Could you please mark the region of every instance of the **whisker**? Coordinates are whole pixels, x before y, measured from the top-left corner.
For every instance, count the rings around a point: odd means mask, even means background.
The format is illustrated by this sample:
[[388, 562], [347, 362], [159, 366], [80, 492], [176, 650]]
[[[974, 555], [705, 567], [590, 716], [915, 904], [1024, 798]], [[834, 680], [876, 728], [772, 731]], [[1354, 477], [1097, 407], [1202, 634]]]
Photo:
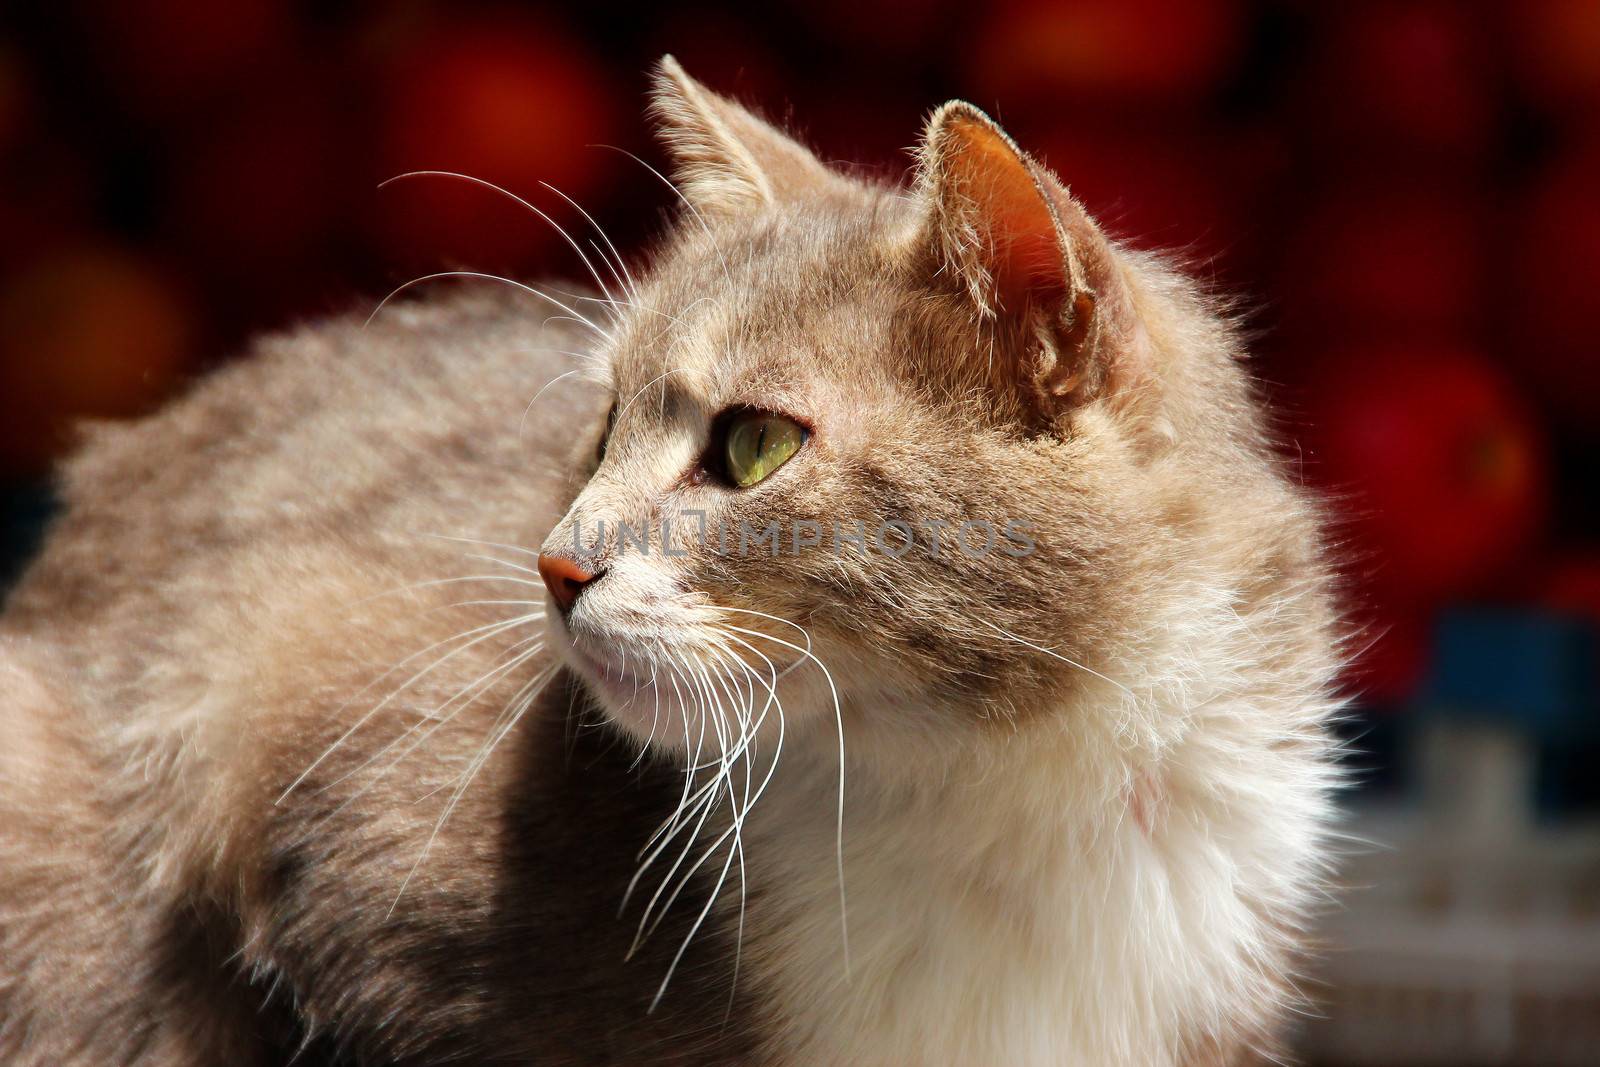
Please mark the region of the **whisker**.
[[977, 620], [1008, 639], [1058, 660], [1104, 681], [1122, 691], [1130, 697], [1136, 697], [1132, 689], [1083, 664], [1069, 658], [1051, 649], [1035, 644], [1007, 631], [987, 620]]
[[437, 648], [465, 638], [473, 638], [443, 655], [403, 682], [365, 713], [308, 766], [284, 791], [274, 803], [279, 805], [319, 766], [362, 727], [385, 708], [396, 697], [453, 657], [511, 628], [543, 618], [543, 610], [484, 625], [436, 642], [398, 662], [341, 705], [339, 711], [347, 707], [357, 697], [410, 661]]
[[412, 279], [395, 288], [380, 301], [364, 323], [364, 329], [400, 294], [417, 285], [446, 278], [468, 278], [498, 282], [526, 292], [556, 306], [574, 321], [587, 326], [605, 343], [611, 340], [610, 333], [561, 301], [525, 283], [484, 272], [460, 270], [435, 272]]
[[466, 553], [465, 558], [498, 564], [528, 575], [538, 575], [538, 570], [528, 567], [495, 557], [473, 553]]
[[506, 575], [471, 575], [412, 583], [367, 596], [350, 602], [346, 607], [353, 608], [366, 604], [372, 601], [420, 589], [466, 582], [488, 582], [513, 583], [532, 586], [542, 586], [542, 582], [536, 582], [529, 579]]
[[[552, 184], [541, 180], [540, 184], [564, 200], [579, 212], [601, 239], [609, 250], [616, 267], [621, 270], [623, 277], [617, 278], [618, 284], [636, 300], [638, 295], [638, 287], [625, 262], [606, 232], [580, 203]], [[613, 278], [617, 271], [613, 268]]]
[[733, 286], [730, 268], [712, 229], [703, 215], [677, 184], [655, 167], [631, 151], [612, 145], [592, 145], [592, 146], [620, 153], [637, 163], [667, 186], [697, 221], [706, 235], [711, 241], [720, 261], [729, 287]]
[[[502, 542], [486, 540], [459, 535], [451, 535], [432, 533], [427, 533], [422, 536], [459, 543], [484, 546], [522, 553], [536, 558], [541, 554], [538, 549]], [[528, 569], [517, 565], [498, 560], [493, 560], [523, 571]], [[487, 558], [485, 557], [468, 557], [472, 558]]]
[[633, 393], [627, 402], [619, 409], [615, 418], [618, 423], [634, 401], [646, 390], [668, 377], [674, 373], [690, 373], [689, 368], [673, 367], [650, 381]]
[[497, 727], [488, 741], [474, 758], [447, 802], [419, 856], [403, 880], [386, 916], [391, 917], [413, 878], [427, 857], [448, 819], [471, 784], [498, 745], [515, 727], [549, 679], [556, 673], [557, 667], [552, 665], [524, 686], [524, 695], [517, 696], [514, 713], [501, 715], [505, 722]]
[[[762, 651], [733, 634], [718, 633], [716, 643], [706, 649], [715, 663], [698, 662], [691, 672], [697, 700], [708, 720], [717, 728], [721, 756], [703, 763], [692, 757], [689, 765], [715, 771], [709, 780], [691, 793], [687, 810], [698, 815], [683, 849], [645, 908], [632, 952], [653, 934], [698, 871], [725, 845], [730, 847], [705, 902], [676, 951], [649, 1009], [657, 1006], [684, 955], [720, 895], [734, 862], [738, 861], [740, 881], [734, 974], [730, 992], [730, 1008], [737, 988], [748, 885], [742, 831], [747, 817], [773, 778], [784, 735], [782, 708], [774, 684], [779, 670]], [[774, 756], [759, 786], [753, 785], [752, 756], [760, 728], [774, 707], [779, 715], [779, 734]], [[695, 842], [723, 794], [729, 799], [731, 823], [684, 868]], [[645, 848], [650, 853], [630, 884], [630, 894], [650, 865], [690, 823], [668, 820]], [[766, 664], [773, 679], [763, 679], [730, 647], [730, 641], [744, 647]], [[724, 708], [731, 709], [740, 734], [735, 742], [724, 727]], [[744, 759], [743, 790], [736, 790], [731, 775], [739, 759]], [[759, 714], [754, 710], [758, 684], [768, 695]], [[728, 668], [738, 667], [746, 684]]]
[[[785, 728], [782, 706], [776, 695], [777, 669], [766, 656], [747, 642], [730, 634], [720, 634], [719, 638], [729, 638], [748, 649], [767, 664], [773, 676], [770, 681], [764, 680], [731, 649], [723, 648], [731, 661], [743, 670], [751, 683], [750, 702], [747, 712], [753, 715], [755, 684], [762, 684], [768, 691], [768, 700], [749, 732], [752, 738], [757, 734], [771, 708], [776, 707], [778, 714], [778, 733], [772, 761], [760, 785], [752, 796], [750, 792], [752, 758], [748, 754], [745, 761], [746, 771], [743, 812], [736, 818], [734, 847], [738, 854], [740, 873], [740, 890], [734, 963], [725, 1022], [731, 1015], [734, 1005], [742, 956], [742, 938], [745, 925], [748, 883], [742, 837], [742, 824], [766, 790], [774, 775], [782, 750]], [[701, 923], [697, 921], [685, 942], [692, 938]], [[711, 895], [714, 900], [721, 887], [721, 881]]]
[[491, 190], [516, 202], [552, 227], [576, 253], [603, 293], [609, 298], [611, 293], [601, 275], [577, 241], [553, 218], [541, 209], [524, 198], [490, 181], [463, 173], [440, 170], [417, 170], [394, 176], [380, 183], [377, 188], [382, 189], [395, 182], [414, 177], [446, 177], [471, 183]]
[[765, 617], [800, 630], [808, 642], [804, 648], [771, 635], [740, 627], [728, 626], [728, 630], [775, 643], [797, 652], [817, 665], [824, 675], [831, 693], [838, 735], [839, 782], [836, 833], [836, 848], [844, 964], [847, 982], [850, 974], [847, 916], [845, 894], [843, 855], [843, 819], [845, 791], [845, 759], [842, 711], [837, 688], [830, 670], [811, 650], [811, 639], [808, 631], [791, 621], [757, 611], [717, 605], [720, 610]]
[[[424, 713], [419, 720], [382, 746], [360, 765], [319, 789], [319, 794], [362, 772], [395, 748], [426, 724], [432, 723], [415, 742], [399, 754], [385, 769], [374, 776], [372, 781], [343, 802], [347, 804], [407, 758], [432, 736], [473, 703], [500, 678], [521, 666], [544, 649], [543, 635], [535, 635], [510, 646], [502, 656], [511, 656], [509, 660], [503, 658], [477, 679], [458, 690], [456, 694]], [[443, 714], [459, 701], [463, 701], [453, 710]]]
[[519, 438], [525, 430], [526, 420], [534, 405], [543, 394], [554, 385], [567, 378], [585, 373], [585, 368], [580, 367], [565, 372], [547, 381], [535, 394], [526, 406], [519, 421], [518, 434]]
[[[506, 718], [513, 706], [535, 686], [539, 686], [559, 668], [559, 664], [550, 664], [514, 693], [490, 725], [491, 734]], [[418, 738], [395, 762], [399, 763], [427, 741], [428, 737], [445, 725], [445, 720], [435, 723], [423, 736]], [[504, 666], [496, 672], [501, 676], [526, 662], [541, 651], [542, 646], [530, 649], [520, 655], [510, 664]], [[416, 798], [415, 802], [419, 803], [435, 795], [445, 788], [445, 784], [441, 783]], [[458, 785], [469, 772], [465, 770], [454, 781]], [[464, 705], [451, 713], [451, 719], [465, 709]], [[479, 685], [479, 695], [491, 685], [492, 681], [487, 685]]]
[[[693, 784], [704, 736], [705, 723], [702, 718], [700, 733], [691, 750], [689, 727], [690, 710], [680, 681], [686, 685], [688, 681], [675, 657], [669, 654], [667, 664], [683, 727], [684, 748], [686, 755], [685, 780], [678, 808], [651, 837], [652, 842], [664, 832], [674, 833], [682, 825], [678, 820], [690, 808], [691, 800], [699, 796], [705, 789], [695, 790]], [[648, 841], [640, 855], [650, 848]]]
[[[699, 829], [716, 806], [711, 801], [721, 793], [720, 786], [728, 781], [730, 804], [734, 803], [735, 797], [731, 790], [731, 779], [728, 775], [729, 763], [727, 755], [729, 749], [726, 721], [719, 706], [708, 703], [704, 705], [706, 715], [713, 723], [723, 757], [711, 784], [717, 788], [709, 795], [704, 813], [696, 827], [696, 833], [686, 842], [685, 847], [646, 907], [634, 947], [648, 939], [658, 926], [691, 877], [727, 836], [722, 834], [688, 869], [661, 907], [653, 921], [649, 921], [650, 914], [660, 896], [673, 882], [680, 867], [691, 851]], [[712, 693], [709, 680], [705, 677], [704, 666], [697, 663], [696, 672], [707, 693]]]

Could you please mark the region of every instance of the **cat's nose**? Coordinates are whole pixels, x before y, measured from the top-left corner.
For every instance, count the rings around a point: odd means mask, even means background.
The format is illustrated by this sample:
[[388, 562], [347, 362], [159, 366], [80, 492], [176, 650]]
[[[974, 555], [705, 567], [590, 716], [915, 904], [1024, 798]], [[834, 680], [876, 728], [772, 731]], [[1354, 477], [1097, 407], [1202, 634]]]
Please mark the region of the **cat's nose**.
[[540, 575], [562, 613], [570, 611], [581, 591], [604, 574], [604, 570], [591, 572], [572, 560], [562, 556], [540, 553], [536, 563]]

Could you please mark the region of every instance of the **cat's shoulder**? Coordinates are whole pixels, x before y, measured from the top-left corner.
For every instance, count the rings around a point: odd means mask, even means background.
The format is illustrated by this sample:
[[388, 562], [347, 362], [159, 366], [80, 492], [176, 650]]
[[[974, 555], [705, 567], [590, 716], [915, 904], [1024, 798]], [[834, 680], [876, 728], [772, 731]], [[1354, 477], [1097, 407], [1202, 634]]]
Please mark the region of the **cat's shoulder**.
[[[86, 424], [82, 445], [62, 468], [68, 498], [85, 482], [137, 483], [157, 467], [208, 465], [257, 455], [323, 430], [360, 439], [363, 427], [393, 432], [408, 427], [422, 431], [464, 411], [488, 418], [515, 405], [518, 411], [544, 382], [579, 365], [590, 340], [560, 309], [520, 291], [479, 288], [440, 292], [424, 299], [385, 303], [359, 301], [343, 314], [303, 323], [255, 339], [241, 356], [196, 379], [183, 394], [149, 417], [131, 422]], [[191, 484], [200, 470], [187, 470], [182, 484]]]
[[115, 594], [172, 588], [180, 573], [201, 577], [215, 590], [234, 569], [226, 561], [247, 550], [288, 556], [293, 545], [345, 543], [358, 553], [388, 530], [449, 530], [495, 502], [536, 518], [557, 505], [554, 472], [568, 470], [575, 445], [597, 432], [605, 411], [599, 389], [581, 375], [591, 337], [559, 309], [520, 290], [500, 291], [481, 285], [411, 301], [359, 304], [348, 313], [264, 336], [239, 357], [199, 379], [184, 393], [144, 419], [85, 427], [85, 440], [58, 472], [61, 509], [40, 556], [9, 599], [8, 612], [51, 613], [72, 602], [103, 606]]

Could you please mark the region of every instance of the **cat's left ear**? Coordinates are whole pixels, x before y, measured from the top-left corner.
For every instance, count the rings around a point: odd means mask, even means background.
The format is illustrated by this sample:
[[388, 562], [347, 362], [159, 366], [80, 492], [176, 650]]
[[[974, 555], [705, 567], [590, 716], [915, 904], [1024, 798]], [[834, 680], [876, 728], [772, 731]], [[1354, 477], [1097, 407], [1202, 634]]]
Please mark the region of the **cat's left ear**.
[[715, 93], [687, 74], [671, 54], [662, 58], [656, 71], [652, 107], [664, 145], [674, 162], [674, 176], [687, 201], [704, 214], [736, 214], [753, 212], [848, 189], [847, 180], [827, 167], [809, 149], [739, 103]]
[[943, 276], [956, 278], [979, 312], [1011, 336], [1018, 363], [1008, 371], [1048, 419], [1071, 406], [1099, 397], [1128, 396], [1135, 393], [1149, 370], [1148, 345], [1116, 252], [1094, 221], [1049, 170], [1023, 152], [993, 120], [971, 104], [953, 100], [932, 115], [919, 151], [918, 193], [926, 206], [921, 241]]

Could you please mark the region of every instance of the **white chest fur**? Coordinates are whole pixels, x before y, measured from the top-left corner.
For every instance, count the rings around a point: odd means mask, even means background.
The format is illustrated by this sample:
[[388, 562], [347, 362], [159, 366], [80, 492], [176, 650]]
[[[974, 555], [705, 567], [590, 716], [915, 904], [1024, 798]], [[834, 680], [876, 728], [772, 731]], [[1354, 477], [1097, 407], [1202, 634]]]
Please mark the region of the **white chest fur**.
[[1281, 733], [1252, 724], [1258, 717], [1215, 706], [1205, 718], [1221, 718], [1151, 764], [1135, 767], [1109, 743], [1096, 752], [1084, 737], [1015, 738], [982, 766], [952, 767], [944, 778], [892, 790], [853, 788], [846, 805], [845, 862], [850, 960], [846, 977], [837, 888], [832, 784], [821, 768], [772, 797], [748, 829], [752, 876], [745, 972], [779, 1010], [775, 1047], [780, 1063], [861, 1065], [1004, 1064], [1160, 1065], [1181, 1063], [1199, 1044], [1258, 1029], [1281, 996], [1281, 941], [1317, 888], [1328, 782], [1315, 753], [1284, 750]]

